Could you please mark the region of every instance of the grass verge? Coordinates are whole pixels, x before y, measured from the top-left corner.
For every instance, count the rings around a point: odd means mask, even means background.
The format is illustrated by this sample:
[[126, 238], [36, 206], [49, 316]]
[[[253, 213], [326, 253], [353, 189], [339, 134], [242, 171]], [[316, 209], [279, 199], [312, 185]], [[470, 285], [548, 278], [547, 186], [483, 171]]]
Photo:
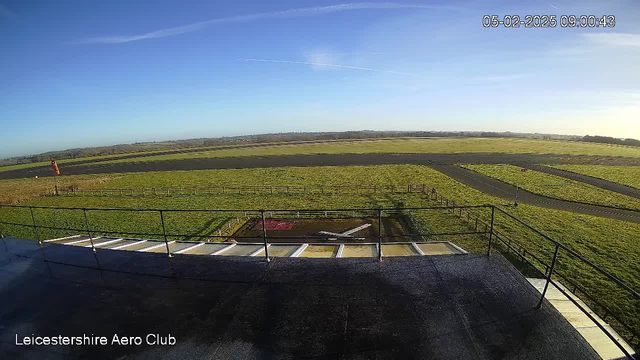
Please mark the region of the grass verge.
[[640, 209], [640, 200], [591, 185], [557, 176], [544, 173], [532, 170], [522, 172], [520, 167], [509, 165], [464, 165], [463, 167], [502, 181], [514, 185], [518, 184], [523, 189], [533, 193], [559, 199], [594, 204], [631, 209]]
[[596, 165], [557, 165], [553, 167], [560, 169], [570, 171], [610, 181], [626, 185], [632, 187], [640, 189], [640, 166], [618, 166]]

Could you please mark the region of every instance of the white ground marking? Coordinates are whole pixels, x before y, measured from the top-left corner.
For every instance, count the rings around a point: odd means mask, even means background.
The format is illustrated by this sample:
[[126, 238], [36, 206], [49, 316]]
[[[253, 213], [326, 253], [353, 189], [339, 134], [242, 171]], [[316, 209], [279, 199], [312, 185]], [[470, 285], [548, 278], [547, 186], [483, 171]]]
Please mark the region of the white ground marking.
[[423, 256], [425, 255], [423, 251], [418, 247], [416, 243], [411, 243], [411, 246], [412, 244], [414, 250], [420, 255]]
[[[94, 247], [99, 247], [110, 244], [122, 241], [124, 239], [120, 238], [117, 238], [119, 239], [116, 239], [104, 242], [98, 244], [94, 244]], [[88, 245], [84, 247], [87, 247], [89, 248], [93, 246], [89, 245]]]
[[170, 245], [174, 243], [175, 243], [175, 241], [171, 241], [167, 243], [165, 243], [163, 242], [157, 245], [156, 245], [146, 248], [138, 250], [138, 251], [142, 252], [146, 252], [160, 247], [163, 246]]
[[448, 244], [457, 250], [462, 254], [467, 254], [468, 252], [456, 245], [450, 242], [447, 242], [447, 244]]
[[[260, 249], [250, 254], [249, 256], [254, 257], [258, 255], [265, 250], [264, 247], [261, 247]], [[272, 244], [267, 244], [267, 250], [271, 245]]]
[[52, 242], [56, 241], [69, 239], [76, 238], [81, 236], [83, 235], [72, 235], [74, 236], [63, 237], [54, 239], [44, 240], [44, 242]]
[[[336, 233], [325, 231], [319, 231], [320, 234], [335, 236], [335, 238], [328, 238], [328, 240], [338, 240], [336, 238], [338, 238], [343, 237], [352, 238], [351, 234], [352, 234], [359, 231], [369, 227], [373, 224], [365, 224], [360, 226], [346, 231], [342, 233]], [[359, 239], [365, 239], [363, 238], [356, 238]]]
[[176, 252], [173, 253], [175, 254], [180, 254], [188, 251], [199, 247], [205, 244], [206, 243], [203, 242], [199, 243], [189, 247], [187, 247]]
[[117, 250], [121, 249], [135, 245], [140, 244], [147, 242], [147, 240], [142, 240], [140, 241], [128, 244], [121, 245], [116, 247], [112, 248], [112, 250]]
[[[84, 240], [79, 240], [66, 243], [63, 245], [72, 245], [86, 241], [90, 241], [90, 240], [90, 239], [82, 239]], [[92, 238], [91, 240], [96, 240], [97, 239], [102, 238], [100, 237], [95, 237], [97, 238]]]
[[219, 255], [224, 252], [236, 246], [238, 244], [234, 243], [228, 246], [214, 252], [209, 255]]
[[344, 250], [344, 244], [340, 244], [340, 245], [337, 252], [336, 257], [337, 258], [341, 258], [343, 254]]
[[300, 246], [290, 257], [299, 257], [306, 249], [309, 245], [310, 244], [304, 244]]

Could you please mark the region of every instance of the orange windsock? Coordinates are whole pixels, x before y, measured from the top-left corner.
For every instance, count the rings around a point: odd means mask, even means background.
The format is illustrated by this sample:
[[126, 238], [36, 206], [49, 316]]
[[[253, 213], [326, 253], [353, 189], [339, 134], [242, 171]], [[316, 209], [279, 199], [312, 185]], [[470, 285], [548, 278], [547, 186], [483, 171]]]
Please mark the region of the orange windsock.
[[51, 166], [55, 173], [57, 177], [58, 176], [60, 175], [60, 171], [58, 166], [55, 160], [51, 160]]

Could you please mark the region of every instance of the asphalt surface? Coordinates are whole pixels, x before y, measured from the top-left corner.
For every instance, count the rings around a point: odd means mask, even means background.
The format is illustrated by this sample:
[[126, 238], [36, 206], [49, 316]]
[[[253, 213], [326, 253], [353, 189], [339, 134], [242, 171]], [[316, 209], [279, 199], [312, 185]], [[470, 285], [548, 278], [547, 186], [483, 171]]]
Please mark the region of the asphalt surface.
[[[562, 210], [625, 221], [640, 223], [640, 211], [635, 211], [574, 202], [551, 198], [531, 193], [522, 189], [518, 189], [518, 203], [532, 205], [552, 209]], [[454, 165], [435, 165], [431, 164], [432, 168], [444, 174], [453, 178], [462, 183], [486, 194], [505, 199], [514, 203], [515, 199], [516, 187], [512, 185], [470, 170]]]
[[[290, 166], [302, 167], [325, 166], [369, 165], [398, 164], [417, 164], [422, 165], [429, 161], [435, 164], [585, 164], [605, 164], [640, 165], [640, 158], [609, 157], [580, 155], [509, 154], [499, 153], [460, 153], [458, 154], [333, 154], [265, 156], [210, 158], [170, 160], [158, 161], [146, 161], [119, 163], [108, 163], [104, 164], [86, 162], [70, 164], [60, 164], [61, 172], [66, 175], [160, 171], [251, 168], [285, 167]], [[38, 167], [0, 172], [0, 179], [6, 179], [51, 176], [51, 170], [49, 166]]]
[[[535, 308], [540, 295], [515, 268], [499, 254], [432, 256], [386, 259], [382, 262], [372, 259], [313, 259], [277, 258], [268, 264], [260, 259], [247, 258], [177, 255], [169, 261], [166, 255], [98, 249], [99, 269], [91, 249], [46, 243], [43, 252], [49, 262], [44, 263], [37, 242], [7, 238], [0, 248], [0, 351], [6, 359], [317, 359], [564, 359], [599, 359], [597, 355], [573, 327], [548, 302], [539, 310]], [[84, 334], [107, 337], [109, 346], [17, 346], [16, 341], [31, 336], [80, 336]], [[110, 345], [115, 335], [142, 337], [140, 345]], [[147, 334], [156, 334], [168, 340], [170, 334], [176, 345], [151, 345], [146, 342]]]

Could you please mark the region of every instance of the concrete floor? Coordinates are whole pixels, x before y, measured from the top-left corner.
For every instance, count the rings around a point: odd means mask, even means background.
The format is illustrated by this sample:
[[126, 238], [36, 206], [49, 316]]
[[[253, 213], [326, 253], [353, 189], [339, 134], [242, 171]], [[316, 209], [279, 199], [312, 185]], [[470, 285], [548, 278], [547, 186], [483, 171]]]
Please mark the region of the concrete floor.
[[[96, 267], [96, 262], [91, 249], [58, 245], [45, 245], [44, 252], [49, 262], [45, 263], [36, 242], [6, 238], [0, 246], [0, 351], [6, 359], [179, 359], [244, 359], [248, 358], [287, 359], [309, 358], [316, 359], [596, 359], [600, 358], [569, 323], [551, 306], [535, 309], [539, 295], [523, 276], [500, 255], [449, 255], [387, 258], [382, 263], [374, 259], [334, 259], [276, 258], [268, 264], [261, 258], [176, 255], [171, 261], [163, 254], [98, 249], [101, 271], [80, 266]], [[175, 336], [177, 343], [173, 346], [83, 346], [75, 347], [15, 346], [15, 335], [63, 335], [144, 336], [150, 333]], [[50, 261], [73, 263], [75, 267]]]

